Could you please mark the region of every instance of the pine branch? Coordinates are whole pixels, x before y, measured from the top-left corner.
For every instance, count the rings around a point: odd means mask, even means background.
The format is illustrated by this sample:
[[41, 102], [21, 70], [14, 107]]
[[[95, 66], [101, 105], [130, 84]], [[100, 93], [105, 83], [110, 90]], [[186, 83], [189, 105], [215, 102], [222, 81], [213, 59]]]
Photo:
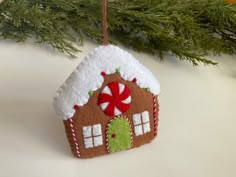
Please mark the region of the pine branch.
[[[210, 53], [219, 54], [223, 53], [236, 54], [236, 4], [226, 4], [224, 0], [177, 0], [173, 2], [172, 0], [118, 0], [108, 1], [108, 23], [109, 39], [111, 43], [121, 43], [138, 51], [151, 53], [160, 56], [163, 60], [165, 52], [170, 52], [175, 55], [181, 60], [185, 60], [190, 61], [194, 66], [200, 63], [216, 65], [216, 63], [205, 58], [204, 56]], [[75, 52], [80, 51], [73, 44], [82, 45], [84, 37], [89, 38], [99, 43], [103, 41], [102, 26], [101, 1], [97, 0], [4, 0], [0, 5], [0, 37], [3, 39], [12, 39], [18, 42], [23, 42], [28, 38], [34, 37], [38, 43], [47, 43], [61, 52], [74, 56]]]

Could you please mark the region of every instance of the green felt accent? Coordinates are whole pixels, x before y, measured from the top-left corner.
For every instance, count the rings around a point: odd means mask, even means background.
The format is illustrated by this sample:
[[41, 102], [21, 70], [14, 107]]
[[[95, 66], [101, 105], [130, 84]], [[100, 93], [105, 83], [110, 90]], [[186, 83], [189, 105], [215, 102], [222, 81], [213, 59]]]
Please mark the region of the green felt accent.
[[[108, 140], [109, 152], [115, 152], [128, 149], [131, 148], [131, 143], [130, 128], [128, 120], [124, 118], [120, 117], [119, 118], [115, 118], [108, 126]], [[114, 134], [116, 135], [115, 138], [112, 138], [112, 134]]]
[[145, 89], [149, 92], [150, 92], [150, 88], [148, 87]]
[[120, 68], [116, 68], [116, 73], [120, 73]]
[[91, 96], [93, 95], [93, 91], [89, 91], [88, 93], [90, 97]]

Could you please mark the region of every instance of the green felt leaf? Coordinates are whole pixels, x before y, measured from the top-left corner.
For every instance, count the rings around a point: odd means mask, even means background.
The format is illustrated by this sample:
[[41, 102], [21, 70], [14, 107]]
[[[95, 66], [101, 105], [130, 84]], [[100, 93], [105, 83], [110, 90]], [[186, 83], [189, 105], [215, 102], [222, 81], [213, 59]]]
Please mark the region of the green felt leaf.
[[131, 141], [130, 126], [128, 120], [125, 118], [119, 117], [121, 118], [115, 118], [108, 126], [108, 134], [109, 152], [115, 152], [125, 150], [131, 148]]
[[116, 73], [120, 73], [120, 68], [116, 68]]
[[93, 91], [90, 90], [88, 93], [90, 97], [91, 96], [93, 95]]

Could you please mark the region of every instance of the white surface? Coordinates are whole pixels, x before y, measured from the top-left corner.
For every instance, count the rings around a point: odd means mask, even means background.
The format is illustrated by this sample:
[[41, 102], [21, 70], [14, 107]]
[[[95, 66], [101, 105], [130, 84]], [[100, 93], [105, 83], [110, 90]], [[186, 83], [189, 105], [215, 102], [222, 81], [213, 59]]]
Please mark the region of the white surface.
[[220, 63], [218, 67], [193, 67], [189, 64], [180, 62], [173, 57], [167, 57], [166, 62], [160, 62], [153, 57], [145, 54], [132, 53], [158, 77], [162, 87], [162, 91], [160, 95], [160, 111], [159, 136], [150, 144], [128, 151], [86, 160], [77, 159], [72, 156], [67, 141], [62, 121], [57, 119], [51, 104], [55, 92], [63, 82], [76, 67], [83, 57], [89, 53], [96, 45], [87, 43], [83, 49], [83, 53], [78, 54], [79, 59], [69, 60], [64, 56], [44, 47], [38, 47], [30, 44], [24, 45], [6, 42], [0, 42], [0, 151], [0, 177], [7, 177], [107, 177], [180, 177], [236, 177], [236, 171], [236, 62], [235, 56], [224, 56], [217, 59]]
[[[87, 103], [90, 97], [88, 93], [91, 91], [95, 91], [99, 89], [102, 85], [104, 81], [104, 77], [100, 73], [104, 72], [107, 74], [111, 74], [115, 73], [118, 68], [120, 69], [120, 75], [124, 80], [131, 81], [135, 78], [138, 79], [136, 83], [139, 87], [144, 88], [150, 88], [150, 90], [154, 95], [158, 95], [160, 91], [160, 86], [157, 80], [152, 73], [130, 54], [116, 46], [112, 45], [106, 46], [100, 46], [94, 49], [84, 58], [69, 77], [60, 88], [57, 93], [57, 95], [54, 99], [53, 105], [58, 116], [66, 120], [72, 117], [75, 112], [74, 105], [82, 106]], [[115, 115], [120, 115], [121, 113], [118, 107], [115, 111]]]

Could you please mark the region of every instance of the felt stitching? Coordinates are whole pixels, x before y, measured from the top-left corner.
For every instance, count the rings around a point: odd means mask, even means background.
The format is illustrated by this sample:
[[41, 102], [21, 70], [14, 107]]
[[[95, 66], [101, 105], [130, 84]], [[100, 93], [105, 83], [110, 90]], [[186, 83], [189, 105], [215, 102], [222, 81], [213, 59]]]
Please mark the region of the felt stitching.
[[[123, 68], [119, 73], [122, 78], [127, 81], [132, 81], [134, 74], [139, 82], [135, 83], [141, 88], [145, 88], [150, 87], [150, 92], [155, 95], [159, 94], [160, 90], [160, 86], [158, 82], [152, 73], [129, 53], [123, 50], [118, 47], [111, 45], [107, 46], [101, 46], [93, 50], [90, 54], [86, 56], [60, 88], [58, 90], [54, 98], [53, 103], [54, 108], [59, 117], [66, 120], [73, 116], [75, 112], [73, 108], [73, 104], [77, 102], [77, 105], [82, 106], [88, 102], [89, 98], [88, 91], [90, 90], [95, 91], [101, 87], [104, 81], [104, 77], [100, 74], [101, 70], [107, 74], [112, 74], [116, 72], [117, 67]], [[110, 62], [112, 57], [112, 62]], [[65, 103], [67, 104], [65, 107]]]
[[157, 116], [157, 96], [153, 95], [153, 113], [154, 127], [154, 137], [158, 136], [157, 135], [157, 130], [158, 132], [157, 125], [158, 121]]
[[78, 157], [80, 157], [80, 154], [78, 141], [75, 134], [75, 131], [73, 123], [73, 118], [69, 118], [71, 119], [67, 119], [69, 120], [69, 124], [71, 129], [71, 133], [73, 138], [74, 146], [75, 144], [76, 152], [75, 150], [76, 154], [74, 154]]
[[[112, 128], [111, 126], [117, 125], [117, 122], [120, 125], [125, 126], [121, 124], [125, 123], [127, 125], [126, 123], [128, 123], [128, 127], [123, 127], [122, 132], [120, 135], [118, 132], [120, 131], [120, 129], [116, 129], [116, 127], [113, 127], [113, 130], [114, 131], [118, 133], [118, 135], [118, 136], [121, 141], [121, 142], [117, 144], [118, 143], [112, 140], [114, 138], [113, 134], [111, 134], [112, 132], [108, 132], [108, 136], [109, 148], [110, 152], [115, 152], [128, 149], [132, 147], [131, 144], [131, 133], [130, 135], [131, 128], [129, 123], [126, 118], [120, 117], [115, 119], [107, 126], [109, 127], [109, 131], [112, 130]], [[128, 137], [127, 136], [127, 134], [121, 134], [123, 133], [124, 133], [126, 128], [128, 128], [129, 132]], [[113, 122], [116, 121], [116, 124], [113, 125]], [[110, 136], [113, 136], [112, 137], [112, 139], [109, 139]], [[124, 135], [125, 139], [122, 138]], [[125, 121], [125, 122], [123, 121], [124, 119]], [[127, 137], [129, 139], [126, 139]], [[117, 146], [118, 144], [118, 148]]]
[[117, 116], [113, 118], [108, 122], [108, 123], [106, 127], [106, 132], [105, 130], [106, 134], [106, 149], [108, 153], [110, 153], [109, 146], [109, 140], [108, 142], [109, 138], [108, 138], [109, 136], [109, 127], [110, 125], [115, 119], [122, 118], [127, 120], [130, 128], [130, 143], [131, 147], [129, 148], [132, 148], [133, 144], [133, 134], [130, 121], [129, 121], [128, 117], [124, 116]]

